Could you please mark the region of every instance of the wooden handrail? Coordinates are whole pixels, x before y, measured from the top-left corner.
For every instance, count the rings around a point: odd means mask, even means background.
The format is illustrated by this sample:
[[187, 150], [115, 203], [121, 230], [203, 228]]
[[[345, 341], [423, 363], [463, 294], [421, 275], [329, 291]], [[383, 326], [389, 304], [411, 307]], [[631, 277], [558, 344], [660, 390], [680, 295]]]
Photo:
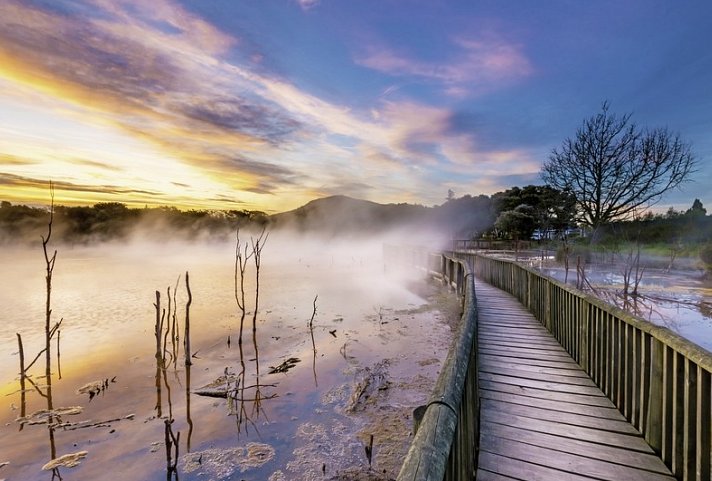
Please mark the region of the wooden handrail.
[[439, 278], [458, 293], [463, 299], [463, 310], [462, 319], [430, 398], [427, 404], [410, 448], [398, 476], [398, 481], [472, 480], [477, 467], [477, 449], [479, 438], [479, 403], [477, 357], [477, 315], [473, 273], [467, 263], [451, 256], [430, 253], [422, 249], [384, 248], [384, 256], [388, 262], [409, 263], [428, 274]]
[[461, 252], [457, 255], [474, 267], [476, 275], [485, 281], [516, 296], [552, 334], [613, 402], [621, 412], [641, 433], [678, 480], [711, 480], [712, 393], [711, 386], [712, 354], [664, 327], [658, 326], [529, 268], [508, 260], [496, 259], [472, 252]]

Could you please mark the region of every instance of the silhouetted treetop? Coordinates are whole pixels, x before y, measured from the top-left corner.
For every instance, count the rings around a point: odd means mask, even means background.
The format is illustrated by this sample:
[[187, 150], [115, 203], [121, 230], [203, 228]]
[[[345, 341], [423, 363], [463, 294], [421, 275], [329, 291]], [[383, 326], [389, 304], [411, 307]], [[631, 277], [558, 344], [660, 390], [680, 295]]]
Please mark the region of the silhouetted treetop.
[[686, 181], [695, 168], [696, 162], [689, 144], [665, 128], [640, 128], [631, 121], [631, 114], [619, 115], [610, 112], [608, 103], [604, 101], [601, 112], [585, 120], [573, 138], [566, 138], [561, 146], [553, 150], [542, 169], [542, 176], [547, 184], [561, 190], [569, 190], [576, 198], [580, 222], [594, 228], [612, 221], [628, 218], [639, 209], [648, 207], [659, 201], [664, 193]]

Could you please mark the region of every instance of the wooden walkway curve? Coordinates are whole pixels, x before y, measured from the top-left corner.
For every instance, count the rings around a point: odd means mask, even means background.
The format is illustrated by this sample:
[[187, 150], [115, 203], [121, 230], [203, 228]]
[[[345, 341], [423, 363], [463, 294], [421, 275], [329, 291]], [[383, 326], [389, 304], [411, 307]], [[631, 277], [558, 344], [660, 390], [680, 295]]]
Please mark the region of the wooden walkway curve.
[[477, 480], [626, 480], [674, 480], [669, 470], [632, 425], [628, 423], [612, 403], [548, 332], [513, 296], [478, 280], [476, 287], [479, 324], [479, 373], [481, 408], [480, 447]]

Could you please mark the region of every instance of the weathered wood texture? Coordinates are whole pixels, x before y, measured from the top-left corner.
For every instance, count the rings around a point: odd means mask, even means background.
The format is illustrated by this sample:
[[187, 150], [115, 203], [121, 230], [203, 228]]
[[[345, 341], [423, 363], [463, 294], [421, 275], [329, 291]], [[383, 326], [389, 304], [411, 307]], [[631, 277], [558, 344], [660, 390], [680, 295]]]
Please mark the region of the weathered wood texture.
[[[459, 253], [473, 266], [478, 277], [495, 286], [514, 295], [556, 339], [612, 402], [628, 421], [643, 434], [644, 438], [677, 478], [686, 481], [707, 481], [711, 480], [712, 460], [711, 434], [712, 430], [711, 390], [712, 354], [663, 327], [657, 326], [526, 267], [507, 260], [495, 259], [472, 253]], [[511, 358], [524, 359], [532, 347], [505, 346], [501, 345], [482, 346], [481, 353], [497, 357], [509, 350]], [[557, 356], [548, 351], [539, 349], [536, 353], [537, 363], [556, 363]], [[531, 327], [513, 326], [512, 339], [525, 339], [534, 332]]]
[[[444, 284], [455, 290], [463, 299], [463, 313], [458, 332], [447, 356], [408, 453], [398, 476], [398, 481], [416, 481], [469, 480], [473, 478], [477, 462], [476, 455], [479, 436], [479, 408], [477, 358], [477, 319], [473, 273], [465, 262], [443, 256], [420, 255], [416, 254], [405, 254], [411, 257], [410, 262], [430, 274], [437, 274]], [[403, 251], [391, 252], [391, 257], [403, 255]]]
[[671, 473], [641, 435], [553, 337], [513, 296], [478, 281], [476, 288], [478, 302], [480, 417], [480, 449], [477, 480], [519, 479], [572, 480], [673, 480]]

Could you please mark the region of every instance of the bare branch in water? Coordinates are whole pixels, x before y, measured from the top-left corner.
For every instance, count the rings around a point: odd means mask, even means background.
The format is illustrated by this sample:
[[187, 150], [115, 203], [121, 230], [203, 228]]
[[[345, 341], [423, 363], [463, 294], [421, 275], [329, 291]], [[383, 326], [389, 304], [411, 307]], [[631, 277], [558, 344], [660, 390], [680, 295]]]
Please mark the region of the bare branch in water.
[[255, 305], [253, 315], [253, 334], [256, 330], [256, 323], [259, 301], [260, 277], [261, 257], [262, 251], [269, 237], [269, 232], [266, 232], [264, 228], [257, 239], [251, 239], [253, 256], [255, 265], [255, 277], [256, 281], [255, 290]]
[[192, 294], [190, 289], [189, 278], [189, 273], [190, 272], [186, 271], [185, 276], [185, 280], [188, 297], [186, 305], [185, 322], [184, 344], [185, 358], [185, 365], [192, 365], [191, 357], [190, 340], [190, 319], [189, 315], [190, 311], [190, 307], [192, 303]]

